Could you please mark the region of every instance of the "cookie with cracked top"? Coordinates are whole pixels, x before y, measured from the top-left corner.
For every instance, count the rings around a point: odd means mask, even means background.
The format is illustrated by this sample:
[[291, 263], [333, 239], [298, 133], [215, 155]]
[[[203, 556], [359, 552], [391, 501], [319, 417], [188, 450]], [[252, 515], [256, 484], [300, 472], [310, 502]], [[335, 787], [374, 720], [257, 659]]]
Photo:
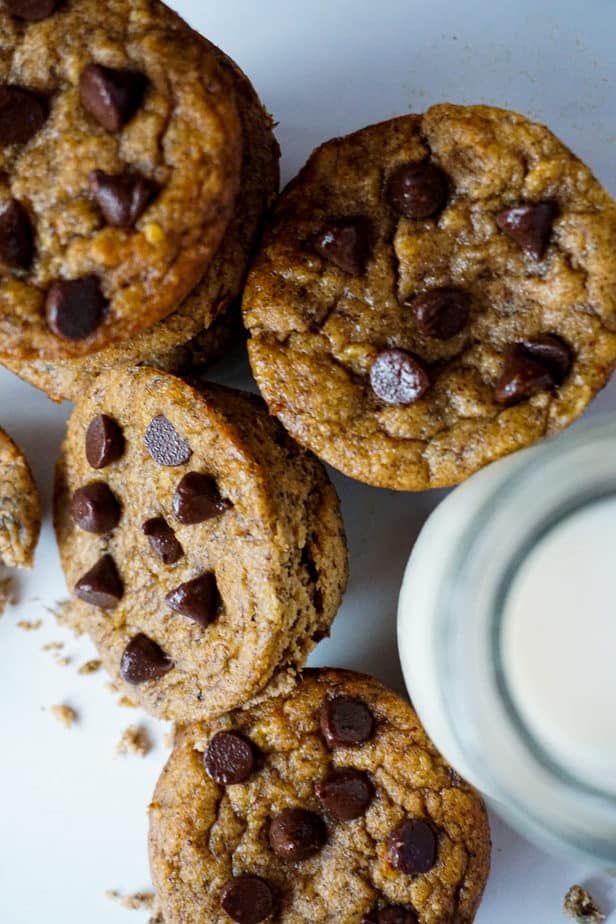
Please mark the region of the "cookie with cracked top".
[[197, 722], [183, 731], [157, 785], [150, 811], [150, 861], [153, 881], [166, 924], [222, 924], [263, 921], [356, 924], [471, 924], [481, 899], [490, 866], [490, 832], [485, 808], [478, 794], [454, 773], [427, 738], [412, 707], [371, 677], [343, 670], [305, 670], [292, 690], [208, 722]]
[[319, 638], [326, 634], [339, 606], [347, 578], [346, 546], [337, 496], [318, 459], [296, 445], [256, 396], [179, 378], [145, 366], [108, 371], [75, 406], [57, 469], [55, 521], [63, 568], [77, 608], [110, 674], [151, 713], [183, 723], [230, 710], [269, 690], [286, 690]]
[[443, 104], [333, 140], [318, 148], [278, 201], [245, 291], [243, 305], [252, 370], [270, 409], [297, 440], [345, 474], [373, 485], [405, 491], [454, 485], [484, 465], [571, 424], [606, 383], [616, 361], [616, 205], [587, 168], [548, 129], [512, 112], [488, 107]]
[[0, 427], [0, 562], [8, 567], [31, 568], [41, 526], [41, 503], [40, 496], [29, 465], [24, 453], [4, 430]]

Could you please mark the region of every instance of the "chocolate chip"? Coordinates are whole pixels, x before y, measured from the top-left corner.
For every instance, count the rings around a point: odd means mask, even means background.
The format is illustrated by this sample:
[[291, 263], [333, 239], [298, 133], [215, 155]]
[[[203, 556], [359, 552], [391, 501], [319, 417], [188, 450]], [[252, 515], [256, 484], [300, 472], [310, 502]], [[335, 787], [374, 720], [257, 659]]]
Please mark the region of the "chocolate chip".
[[459, 334], [464, 328], [468, 321], [470, 313], [470, 301], [467, 293], [460, 289], [452, 287], [438, 287], [418, 295], [406, 302], [406, 306], [411, 310], [420, 329], [425, 335], [441, 340], [447, 340]]
[[71, 500], [70, 510], [72, 519], [81, 529], [94, 534], [104, 534], [109, 532], [117, 526], [121, 517], [121, 507], [116, 497], [109, 487], [105, 482], [93, 482], [75, 491]]
[[414, 911], [398, 906], [389, 906], [382, 909], [373, 911], [362, 918], [361, 924], [419, 924], [419, 919]]
[[507, 406], [512, 406], [532, 397], [540, 392], [553, 389], [555, 383], [553, 375], [546, 366], [527, 355], [520, 346], [515, 346], [506, 359], [503, 371], [500, 379], [496, 386], [495, 397], [498, 403]]
[[441, 211], [446, 206], [449, 192], [447, 176], [441, 169], [429, 161], [424, 161], [404, 164], [397, 168], [390, 177], [386, 189], [386, 198], [398, 214], [410, 219], [426, 219]]
[[259, 924], [272, 914], [274, 906], [273, 895], [270, 886], [262, 879], [256, 876], [248, 875], [241, 875], [227, 882], [223, 890], [221, 898], [221, 905], [226, 914], [237, 924]]
[[209, 776], [220, 785], [227, 786], [243, 782], [251, 776], [255, 766], [255, 752], [251, 741], [241, 734], [236, 732], [219, 732], [211, 739], [204, 757], [204, 765]]
[[320, 709], [320, 727], [329, 747], [354, 745], [364, 743], [372, 737], [375, 725], [374, 718], [368, 706], [361, 700], [346, 696], [337, 696], [330, 699], [325, 699]]
[[95, 170], [90, 175], [90, 184], [97, 203], [107, 223], [111, 226], [126, 228], [133, 227], [157, 193], [158, 187], [154, 182], [140, 174], [132, 174], [128, 173], [115, 175], [108, 174], [100, 170]]
[[192, 451], [187, 440], [181, 437], [169, 420], [162, 414], [153, 419], [147, 428], [144, 437], [144, 443], [148, 451], [154, 460], [161, 465], [169, 467], [176, 467], [188, 462], [192, 455]]
[[545, 334], [534, 338], [521, 341], [520, 346], [527, 355], [547, 368], [551, 373], [556, 384], [561, 384], [569, 373], [573, 360], [573, 352], [567, 343], [557, 335], [551, 334]]
[[334, 220], [322, 227], [314, 242], [314, 247], [317, 253], [326, 260], [350, 275], [359, 276], [364, 274], [372, 249], [372, 226], [369, 219], [361, 217]]
[[541, 259], [547, 246], [552, 229], [553, 223], [558, 213], [558, 205], [551, 200], [534, 204], [524, 204], [505, 210], [496, 216], [497, 226], [516, 242], [523, 249], [537, 259]]
[[220, 495], [216, 482], [212, 477], [196, 472], [189, 472], [182, 478], [177, 487], [173, 499], [173, 512], [178, 521], [185, 525], [194, 525], [216, 517], [222, 514], [231, 507], [231, 503]]
[[136, 685], [160, 679], [173, 668], [173, 662], [158, 644], [143, 633], [139, 633], [128, 643], [121, 658], [120, 671], [122, 678], [129, 684]]
[[19, 201], [12, 199], [0, 209], [0, 261], [4, 263], [11, 268], [27, 270], [31, 266], [34, 256], [34, 232], [29, 214]]
[[388, 847], [390, 859], [393, 867], [401, 872], [409, 875], [426, 873], [433, 868], [437, 860], [438, 842], [436, 833], [430, 824], [420, 819], [407, 819], [395, 828], [389, 836]]
[[340, 769], [333, 772], [324, 780], [318, 783], [315, 788], [316, 794], [329, 813], [335, 818], [341, 821], [350, 821], [363, 815], [374, 797], [374, 788], [366, 773], [352, 769]]
[[142, 532], [148, 537], [150, 545], [153, 550], [165, 565], [173, 565], [183, 557], [184, 551], [173, 530], [162, 517], [158, 517], [147, 520], [142, 526]]
[[141, 72], [113, 69], [97, 64], [88, 64], [82, 72], [80, 79], [80, 96], [83, 107], [109, 132], [118, 132], [132, 117], [140, 105], [147, 85], [147, 78]]
[[79, 598], [92, 605], [105, 609], [114, 609], [123, 597], [124, 587], [113, 558], [110, 554], [105, 554], [99, 560], [86, 574], [81, 577], [75, 586], [75, 593]]
[[272, 819], [269, 828], [269, 842], [272, 849], [277, 856], [289, 861], [301, 861], [311, 857], [321, 850], [327, 840], [327, 831], [324, 821], [315, 813], [302, 809], [287, 809]]
[[52, 332], [63, 339], [74, 341], [85, 340], [95, 332], [102, 322], [108, 305], [107, 301], [101, 290], [100, 283], [96, 275], [78, 279], [55, 282], [48, 291], [45, 306], [47, 324]]
[[30, 21], [40, 21], [52, 15], [60, 4], [60, 0], [5, 0], [7, 6], [10, 12], [16, 17]]
[[34, 93], [22, 87], [2, 84], [0, 88], [0, 146], [7, 146], [15, 144], [25, 144], [41, 129], [47, 118], [48, 113], [46, 103]]
[[114, 462], [120, 459], [124, 451], [125, 443], [122, 431], [118, 423], [112, 417], [102, 414], [92, 419], [86, 432], [85, 445], [86, 458], [90, 466], [96, 470], [105, 468]]
[[182, 584], [166, 595], [165, 599], [169, 607], [176, 612], [192, 619], [205, 628], [217, 617], [221, 603], [214, 574], [210, 571], [190, 581]]
[[378, 355], [370, 370], [370, 382], [375, 395], [386, 403], [394, 405], [409, 405], [420, 399], [429, 389], [431, 382], [427, 371], [419, 359], [406, 351], [399, 349], [391, 349], [382, 352]]

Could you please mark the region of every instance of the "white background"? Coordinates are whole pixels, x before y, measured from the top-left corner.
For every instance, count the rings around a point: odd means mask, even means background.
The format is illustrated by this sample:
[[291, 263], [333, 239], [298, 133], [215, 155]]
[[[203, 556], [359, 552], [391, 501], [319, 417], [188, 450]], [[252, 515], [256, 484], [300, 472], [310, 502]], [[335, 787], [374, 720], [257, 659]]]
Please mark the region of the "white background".
[[[247, 71], [278, 122], [285, 181], [298, 169], [316, 143], [396, 114], [421, 110], [434, 101], [485, 102], [517, 109], [550, 125], [593, 168], [612, 193], [616, 193], [616, 3], [612, 0], [514, 0], [505, 3], [492, 0], [332, 0], [323, 4], [281, 0], [176, 0], [175, 6], [189, 21], [222, 47]], [[27, 450], [46, 499], [46, 523], [34, 575], [22, 581], [22, 605], [0, 619], [0, 920], [4, 924], [136, 924], [145, 917], [113, 906], [103, 895], [110, 888], [132, 891], [148, 886], [145, 810], [165, 755], [161, 727], [148, 722], [158, 745], [148, 759], [114, 757], [114, 747], [124, 727], [142, 718], [133, 710], [117, 708], [102, 675], [78, 677], [75, 668], [94, 653], [86, 641], [75, 643], [44, 608], [65, 596], [49, 521], [52, 470], [68, 409], [57, 407], [4, 371], [0, 375], [0, 421]], [[321, 644], [313, 663], [343, 665], [372, 672], [393, 687], [402, 690], [395, 640], [395, 606], [404, 564], [416, 534], [439, 495], [397, 495], [360, 486], [336, 475], [350, 542], [352, 582], [331, 639]], [[477, 924], [558, 924], [562, 895], [575, 880], [589, 884], [608, 910], [616, 906], [616, 880], [547, 856], [525, 843], [494, 819], [494, 868]], [[74, 705], [81, 719], [70, 732], [62, 728], [48, 711], [51, 703]], [[64, 639], [74, 663], [60, 668], [40, 646], [57, 639]], [[247, 386], [248, 380], [241, 357], [218, 374], [224, 381]], [[43, 630], [26, 634], [15, 626], [18, 618], [44, 618]], [[615, 385], [594, 406], [615, 407]]]

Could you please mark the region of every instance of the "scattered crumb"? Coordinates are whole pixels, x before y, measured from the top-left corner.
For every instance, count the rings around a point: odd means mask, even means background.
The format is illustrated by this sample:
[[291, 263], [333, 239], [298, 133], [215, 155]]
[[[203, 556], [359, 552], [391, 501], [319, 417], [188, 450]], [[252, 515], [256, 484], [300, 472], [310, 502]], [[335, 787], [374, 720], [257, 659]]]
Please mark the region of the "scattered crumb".
[[596, 904], [592, 896], [585, 889], [578, 885], [575, 885], [570, 888], [565, 897], [563, 907], [563, 911], [566, 916], [575, 920], [580, 924], [596, 924], [606, 920], [606, 915], [602, 913]]
[[64, 647], [64, 643], [60, 641], [53, 641], [43, 645], [41, 648], [42, 651], [61, 651]]
[[38, 630], [42, 627], [43, 623], [42, 619], [32, 620], [22, 619], [17, 622], [17, 627], [25, 631], [34, 631]]
[[77, 719], [77, 712], [69, 706], [56, 704], [51, 706], [51, 712], [57, 720], [63, 723], [65, 727], [70, 729]]
[[116, 683], [114, 681], [110, 681], [106, 683], [106, 685], [107, 689], [112, 693], [119, 693], [120, 691], [120, 686]]
[[84, 663], [78, 670], [78, 675], [89, 675], [95, 673], [99, 671], [102, 665], [101, 661], [97, 659], [93, 659]]
[[80, 636], [84, 634], [86, 630], [83, 614], [71, 599], [56, 603], [53, 607], [46, 608], [55, 618], [58, 624], [71, 630], [75, 635]]
[[13, 580], [10, 576], [0, 578], [0, 616], [3, 615], [8, 605], [14, 606], [18, 602], [17, 593]]
[[[122, 907], [128, 910], [152, 909], [157, 915], [158, 913], [154, 907], [154, 901], [155, 897], [153, 892], [138, 892], [124, 895], [116, 890], [107, 890], [104, 895], [109, 899], [117, 903]], [[150, 919], [156, 924], [156, 918]], [[162, 916], [160, 920], [162, 923]]]
[[71, 661], [70, 657], [66, 655], [62, 656], [56, 653], [54, 656], [54, 660], [57, 665], [62, 667], [70, 665]]
[[129, 696], [123, 695], [118, 701], [118, 705], [125, 708], [137, 708], [137, 704]]
[[133, 725], [124, 730], [116, 748], [116, 753], [120, 755], [134, 754], [143, 757], [149, 753], [153, 746], [152, 742], [147, 731], [144, 727]]

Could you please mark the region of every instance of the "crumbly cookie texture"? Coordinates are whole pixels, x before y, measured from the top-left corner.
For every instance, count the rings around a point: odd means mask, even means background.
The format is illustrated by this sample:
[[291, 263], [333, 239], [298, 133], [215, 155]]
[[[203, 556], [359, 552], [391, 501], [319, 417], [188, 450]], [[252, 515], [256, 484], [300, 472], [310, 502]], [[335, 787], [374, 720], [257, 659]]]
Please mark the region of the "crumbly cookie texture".
[[252, 369], [270, 408], [294, 437], [347, 475], [380, 487], [413, 490], [456, 484], [483, 465], [565, 427], [579, 415], [610, 376], [616, 360], [616, 206], [591, 173], [549, 130], [515, 113], [483, 106], [467, 107], [444, 104], [330, 141], [318, 149], [279, 200], [261, 253], [251, 273], [243, 303]]
[[4, 430], [0, 429], [0, 562], [8, 567], [31, 568], [41, 526], [41, 503], [39, 493], [26, 458], [22, 452]]
[[328, 633], [347, 581], [347, 555], [338, 499], [319, 461], [295, 445], [257, 397], [182, 379], [145, 367], [114, 371], [100, 377], [91, 393], [78, 403], [69, 424], [57, 471], [56, 528], [66, 580], [77, 597], [76, 605], [108, 671], [134, 699], [155, 715], [184, 722], [225, 712], [272, 688], [289, 686], [317, 641]]
[[574, 919], [579, 924], [598, 924], [606, 919], [606, 915], [602, 913], [595, 901], [588, 891], [579, 885], [574, 885], [568, 891], [565, 897], [563, 905], [563, 911], [566, 917]]
[[216, 360], [245, 334], [236, 302], [244, 285], [249, 261], [254, 252], [264, 214], [273, 202], [279, 186], [279, 148], [273, 133], [273, 121], [261, 104], [249, 80], [232, 61], [213, 45], [206, 44], [232, 82], [242, 126], [243, 148], [240, 188], [233, 216], [222, 242], [201, 281], [177, 310], [153, 326], [126, 341], [109, 346], [87, 356], [53, 361], [38, 359], [28, 361], [0, 357], [1, 361], [12, 371], [45, 392], [55, 401], [77, 400], [99, 374], [119, 365], [145, 362], [164, 370], [181, 373], [194, 366], [203, 366]]
[[167, 924], [256, 924], [264, 920], [292, 924], [465, 924], [472, 921], [484, 890], [490, 862], [490, 836], [485, 807], [476, 792], [455, 774], [432, 746], [411, 706], [371, 678], [343, 670], [307, 670], [293, 691], [209, 723], [197, 723], [184, 730], [157, 785], [150, 811], [150, 856], [153, 881]]
[[79, 357], [134, 335], [174, 311], [197, 284], [217, 250], [231, 220], [240, 178], [242, 134], [232, 81], [208, 45], [159, 0], [108, 0], [103, 18], [97, 0], [67, 0], [41, 22], [12, 16], [6, 3], [0, 7], [0, 256], [3, 268], [0, 290], [0, 335], [2, 356], [25, 359]]

